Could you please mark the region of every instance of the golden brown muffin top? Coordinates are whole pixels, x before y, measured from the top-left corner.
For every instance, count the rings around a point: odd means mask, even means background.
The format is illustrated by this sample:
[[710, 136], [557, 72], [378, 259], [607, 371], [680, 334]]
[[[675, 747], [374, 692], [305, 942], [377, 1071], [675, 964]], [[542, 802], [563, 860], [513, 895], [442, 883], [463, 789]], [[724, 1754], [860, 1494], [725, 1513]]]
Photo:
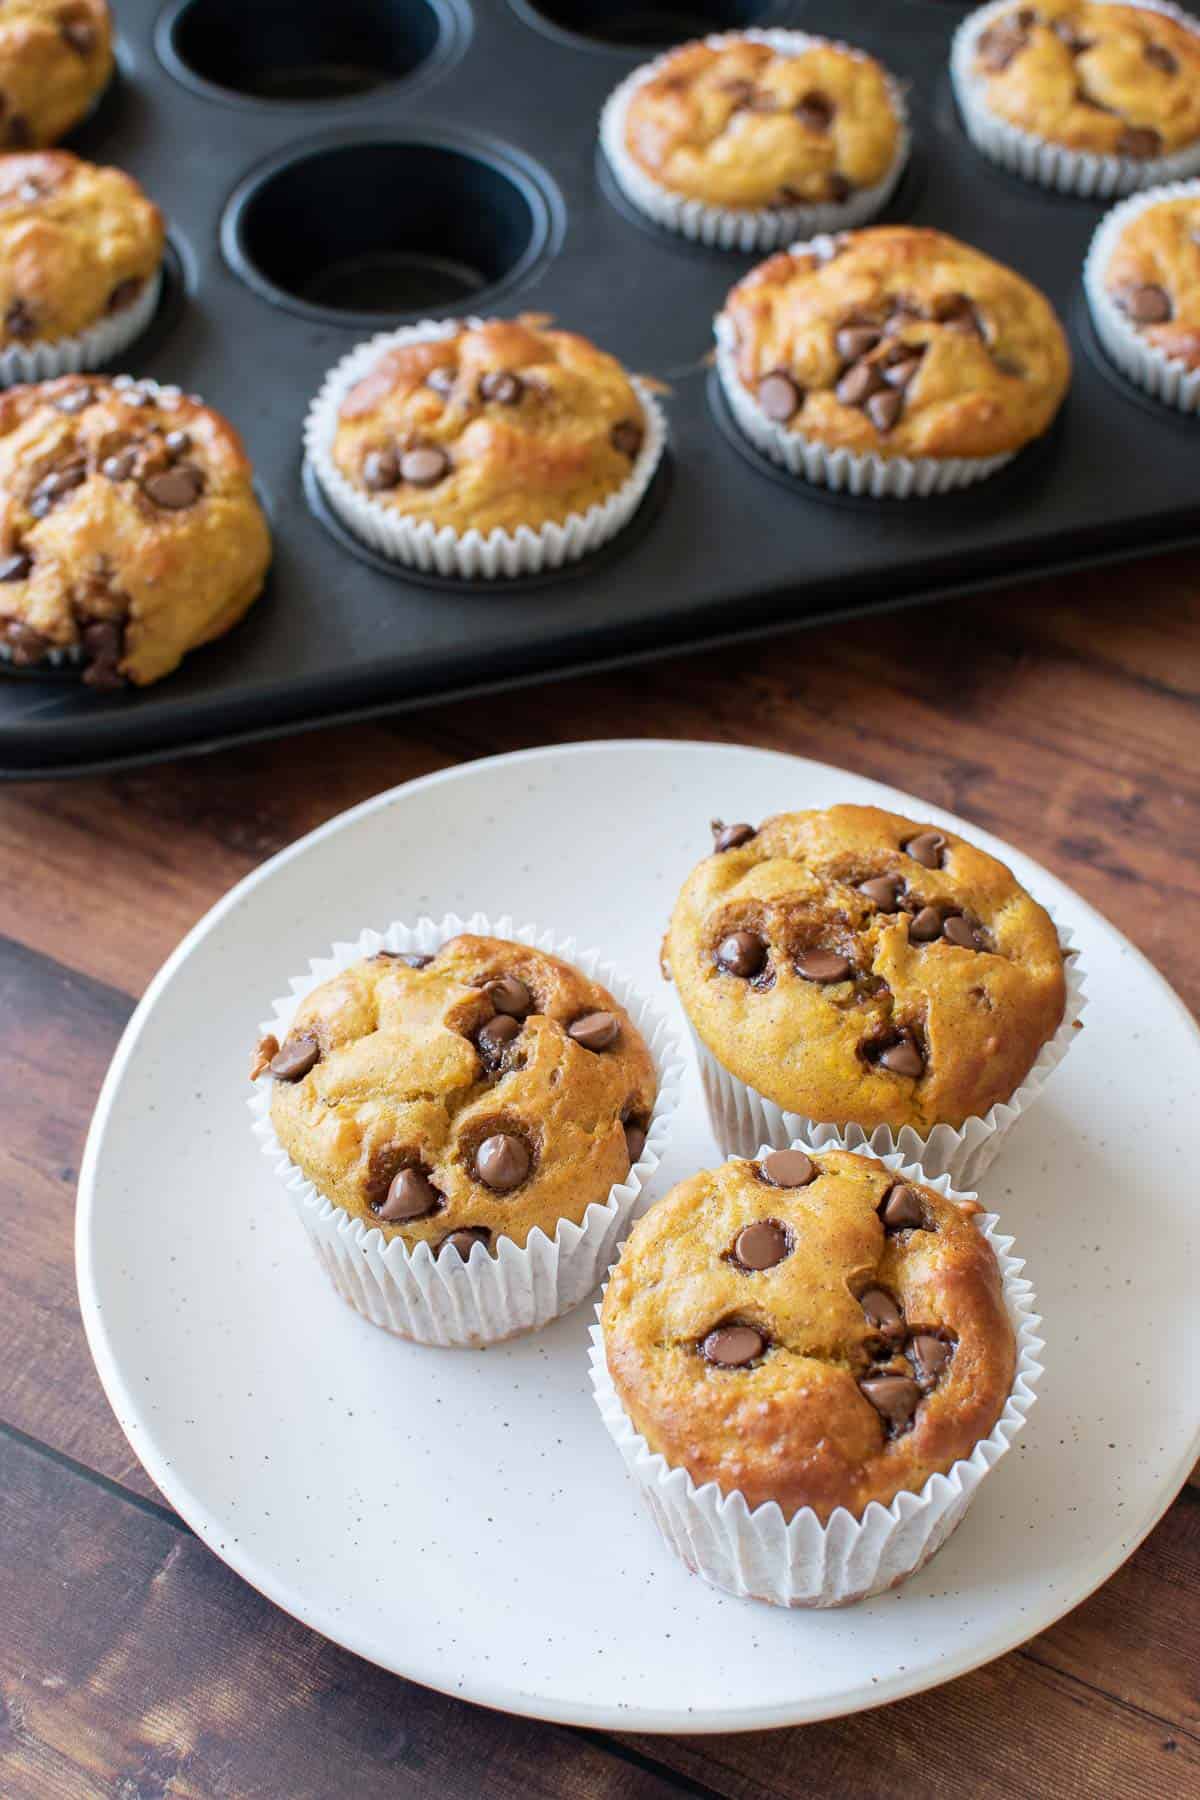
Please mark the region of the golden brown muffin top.
[[1014, 5], [989, 22], [977, 42], [971, 73], [985, 84], [988, 109], [1017, 128], [1078, 152], [1146, 159], [1168, 154], [1200, 138], [1200, 31], [1151, 8], [1080, 0], [1040, 0], [1038, 7]]
[[873, 807], [839, 805], [820, 811], [777, 814], [759, 827], [727, 826], [681, 889], [665, 940], [664, 963], [692, 1025], [720, 1063], [740, 1080], [781, 1107], [817, 1122], [930, 1130], [937, 1122], [956, 1127], [1011, 1096], [1062, 1019], [1066, 992], [1061, 948], [1053, 922], [1001, 862], [953, 834]]
[[644, 437], [644, 409], [618, 361], [579, 335], [546, 327], [531, 317], [466, 326], [450, 336], [407, 343], [382, 353], [376, 366], [350, 390], [342, 404], [331, 453], [334, 464], [347, 481], [376, 504], [419, 521], [485, 533], [562, 521], [607, 499], [627, 482]]
[[1142, 336], [1164, 355], [1193, 369], [1200, 368], [1200, 183], [1192, 193], [1155, 202], [1136, 213], [1121, 230], [1103, 276], [1105, 291]]
[[900, 144], [901, 126], [884, 68], [869, 55], [823, 39], [797, 51], [786, 51], [749, 37], [729, 36], [686, 44], [654, 64], [654, 73], [634, 88], [625, 114], [624, 147], [645, 173], [672, 191], [717, 206], [748, 209], [846, 201], [855, 189], [875, 187], [890, 170]]
[[732, 289], [721, 317], [732, 333], [737, 377], [772, 422], [832, 447], [892, 456], [983, 457], [1015, 450], [1047, 430], [1065, 394], [1070, 379], [1070, 356], [1064, 333], [1047, 298], [1015, 272], [934, 229], [899, 226], [866, 228], [768, 258]]
[[0, 156], [0, 344], [22, 343], [73, 336], [105, 315], [131, 305], [161, 262], [164, 242], [163, 218], [133, 179], [118, 169], [92, 165], [62, 150]]
[[925, 1186], [902, 1181], [872, 1158], [835, 1150], [814, 1155], [778, 1150], [759, 1162], [734, 1160], [681, 1182], [636, 1224], [606, 1289], [601, 1317], [608, 1367], [622, 1406], [650, 1447], [701, 1485], [713, 1481], [725, 1495], [740, 1492], [751, 1509], [774, 1500], [787, 1518], [810, 1506], [824, 1524], [839, 1505], [858, 1518], [872, 1500], [885, 1505], [970, 1454], [1000, 1418], [1013, 1383], [1017, 1350], [995, 1255], [968, 1212]]
[[70, 376], [11, 389], [0, 396], [0, 633], [17, 664], [37, 665], [52, 648], [81, 653], [85, 683], [100, 688], [152, 682], [173, 669], [187, 650], [223, 632], [239, 618], [260, 591], [270, 555], [269, 530], [253, 492], [251, 468], [239, 435], [225, 419], [193, 396], [120, 377]]
[[287, 1154], [324, 1196], [388, 1238], [468, 1256], [476, 1237], [492, 1248], [502, 1236], [522, 1247], [535, 1225], [553, 1239], [559, 1220], [581, 1221], [590, 1203], [603, 1202], [640, 1156], [658, 1089], [651, 1053], [627, 1013], [605, 989], [556, 956], [508, 940], [463, 934], [429, 955], [385, 953], [357, 962], [301, 1001], [281, 1049], [268, 1037], [257, 1050], [251, 1073], [273, 1075], [271, 1119]]
[[81, 119], [111, 76], [113, 64], [111, 15], [105, 0], [5, 0], [0, 10], [0, 142], [17, 149], [52, 144]]

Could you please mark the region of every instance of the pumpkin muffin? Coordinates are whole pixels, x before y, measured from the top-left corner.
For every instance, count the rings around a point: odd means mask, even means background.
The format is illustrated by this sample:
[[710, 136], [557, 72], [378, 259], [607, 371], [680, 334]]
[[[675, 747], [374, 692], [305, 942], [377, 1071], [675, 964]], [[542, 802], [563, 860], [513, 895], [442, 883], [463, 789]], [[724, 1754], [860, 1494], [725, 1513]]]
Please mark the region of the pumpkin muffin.
[[151, 683], [173, 670], [187, 651], [225, 632], [240, 619], [261, 590], [271, 553], [268, 527], [253, 491], [251, 467], [238, 434], [224, 418], [180, 390], [119, 378], [70, 376], [9, 390], [0, 397], [0, 644], [12, 664], [30, 668], [65, 659], [81, 663], [83, 681], [98, 690]]
[[813, 241], [767, 259], [733, 288], [716, 323], [721, 383], [739, 424], [772, 458], [813, 479], [837, 481], [836, 452], [883, 462], [902, 458], [942, 466], [966, 479], [991, 470], [1048, 429], [1068, 389], [1071, 355], [1061, 326], [1047, 298], [1014, 271], [947, 235], [925, 227], [876, 227]]
[[956, 1129], [1012, 1096], [1063, 1019], [1066, 995], [1063, 955], [1054, 923], [1002, 863], [951, 833], [873, 807], [838, 805], [825, 810], [776, 815], [756, 829], [745, 823], [721, 828], [711, 854], [688, 876], [677, 901], [663, 947], [663, 971], [673, 980], [692, 1030], [720, 1067], [753, 1092], [812, 1122], [928, 1133], [940, 1123]]
[[754, 1161], [733, 1160], [681, 1182], [635, 1225], [605, 1291], [600, 1321], [608, 1372], [625, 1413], [650, 1450], [687, 1473], [698, 1488], [714, 1482], [724, 1496], [740, 1494], [751, 1510], [774, 1500], [787, 1520], [809, 1507], [823, 1525], [839, 1507], [858, 1519], [873, 1501], [887, 1507], [898, 1493], [918, 1494], [932, 1474], [945, 1473], [994, 1430], [1013, 1388], [1017, 1348], [996, 1256], [967, 1209], [923, 1184], [899, 1179], [878, 1160], [836, 1149], [813, 1155], [791, 1148]]
[[1200, 179], [1137, 196], [1113, 210], [1097, 230], [1085, 265], [1084, 285], [1094, 323], [1106, 351], [1124, 373], [1157, 398], [1186, 411], [1200, 410]]
[[641, 1157], [658, 1087], [651, 1053], [629, 1016], [608, 991], [560, 958], [518, 942], [463, 933], [431, 953], [382, 953], [353, 963], [302, 1000], [282, 1045], [268, 1036], [256, 1050], [251, 1075], [272, 1078], [271, 1125], [288, 1156], [327, 1201], [411, 1250], [426, 1242], [435, 1255], [468, 1258], [477, 1242], [494, 1256], [501, 1238], [523, 1247], [536, 1226], [553, 1240], [560, 1220], [580, 1222], [591, 1204], [604, 1201]]
[[0, 9], [0, 142], [15, 149], [54, 144], [84, 116], [113, 74], [112, 18], [105, 0], [8, 0]]

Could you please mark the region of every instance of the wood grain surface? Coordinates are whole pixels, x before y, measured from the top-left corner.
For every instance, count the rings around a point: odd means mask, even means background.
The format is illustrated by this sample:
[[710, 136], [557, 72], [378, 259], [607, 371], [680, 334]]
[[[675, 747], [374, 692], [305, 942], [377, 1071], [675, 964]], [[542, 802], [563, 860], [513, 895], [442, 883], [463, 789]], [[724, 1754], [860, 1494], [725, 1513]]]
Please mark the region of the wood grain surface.
[[809, 755], [907, 788], [1017, 842], [1079, 890], [1155, 961], [1194, 1010], [1200, 999], [1200, 565], [1194, 554], [854, 623], [105, 778], [0, 790], [0, 1550], [0, 1794], [4, 1800], [337, 1799], [356, 1797], [618, 1800], [694, 1795], [750, 1800], [1123, 1796], [1200, 1796], [1200, 1488], [1189, 1486], [1120, 1573], [1057, 1626], [997, 1663], [924, 1696], [838, 1722], [789, 1731], [702, 1739], [618, 1736], [521, 1721], [423, 1690], [361, 1663], [271, 1607], [206, 1551], [154, 1491], [116, 1427], [92, 1370], [78, 1318], [72, 1262], [73, 1192], [88, 1119], [108, 1060], [138, 995], [179, 938], [230, 884], [291, 839], [379, 789], [463, 760], [542, 743], [639, 734], [742, 742]]

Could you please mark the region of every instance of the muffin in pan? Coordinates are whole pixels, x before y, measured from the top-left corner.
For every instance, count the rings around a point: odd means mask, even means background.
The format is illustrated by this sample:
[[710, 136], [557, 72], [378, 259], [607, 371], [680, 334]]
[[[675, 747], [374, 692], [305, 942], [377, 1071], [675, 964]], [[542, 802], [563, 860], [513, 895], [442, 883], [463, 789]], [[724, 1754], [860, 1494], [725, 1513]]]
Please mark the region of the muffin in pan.
[[716, 322], [718, 375], [738, 425], [755, 446], [794, 473], [831, 486], [879, 496], [935, 493], [984, 478], [1049, 428], [1070, 384], [1070, 355], [1063, 330], [1046, 296], [1017, 273], [950, 236], [925, 227], [874, 227], [799, 244], [763, 262], [732, 289]]
[[950, 68], [967, 133], [978, 148], [1016, 174], [1061, 191], [1098, 196], [1123, 194], [1200, 170], [1200, 25], [1178, 8], [1150, 0], [1044, 0], [1032, 6], [1001, 0], [972, 14], [956, 32]]
[[466, 578], [531, 573], [576, 559], [606, 542], [631, 519], [655, 471], [666, 439], [662, 412], [644, 384], [627, 374], [616, 359], [579, 335], [550, 327], [540, 315], [510, 320], [430, 322], [381, 336], [354, 351], [333, 370], [311, 408], [306, 428], [306, 448], [318, 480], [341, 519], [364, 543], [396, 561]]
[[903, 171], [910, 147], [903, 93], [884, 67], [867, 53], [842, 43], [794, 31], [774, 30], [723, 34], [681, 46], [635, 72], [612, 94], [601, 118], [601, 144], [619, 186], [632, 203], [660, 225], [707, 244], [742, 250], [772, 249], [802, 233], [863, 223], [883, 209]]
[[1115, 208], [1098, 227], [1085, 264], [1084, 285], [1093, 321], [1105, 350], [1123, 373], [1153, 396], [1186, 412], [1200, 412], [1200, 179], [1136, 195]]
[[0, 394], [0, 650], [9, 664], [31, 668], [69, 661], [80, 665], [84, 682], [98, 690], [148, 684], [171, 672], [188, 650], [225, 632], [241, 618], [262, 588], [270, 556], [270, 533], [252, 486], [252, 469], [237, 432], [221, 415], [178, 390], [125, 378], [68, 376]]
[[9, 384], [97, 366], [122, 351], [145, 326], [157, 300], [165, 234], [161, 213], [131, 177], [117, 169], [92, 165], [63, 150], [0, 155], [0, 383]]
[[0, 9], [0, 142], [14, 150], [53, 144], [82, 119], [110, 79], [113, 70], [112, 23], [107, 0], [8, 0]]

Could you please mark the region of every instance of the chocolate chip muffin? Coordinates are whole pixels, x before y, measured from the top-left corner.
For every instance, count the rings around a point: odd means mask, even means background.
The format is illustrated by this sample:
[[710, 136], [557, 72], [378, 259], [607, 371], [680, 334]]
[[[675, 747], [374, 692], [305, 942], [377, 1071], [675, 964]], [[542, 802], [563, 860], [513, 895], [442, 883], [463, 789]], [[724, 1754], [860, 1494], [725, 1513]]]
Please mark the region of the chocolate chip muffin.
[[101, 320], [128, 316], [161, 264], [164, 244], [163, 217], [132, 178], [118, 169], [94, 166], [62, 150], [0, 156], [0, 347], [73, 338]]
[[734, 286], [717, 321], [718, 365], [723, 388], [739, 423], [757, 445], [797, 474], [840, 483], [839, 452], [878, 463], [902, 458], [931, 468], [942, 464], [956, 481], [988, 472], [1048, 429], [1064, 397], [1070, 379], [1070, 357], [1064, 333], [1046, 297], [1018, 274], [970, 247], [930, 228], [875, 227], [820, 240], [771, 257]]
[[663, 963], [700, 1045], [739, 1083], [806, 1121], [928, 1134], [939, 1123], [957, 1128], [1013, 1095], [1062, 1021], [1067, 996], [1063, 954], [1053, 922], [1001, 862], [952, 834], [873, 807], [838, 805], [825, 810], [775, 815], [760, 826], [727, 825], [681, 889], [664, 943]]
[[1158, 398], [1187, 411], [1200, 410], [1200, 181], [1174, 184], [1127, 201], [1104, 220], [1096, 234], [1085, 265], [1084, 286], [1097, 330], [1105, 349], [1125, 374]]
[[552, 1240], [561, 1220], [580, 1222], [591, 1204], [605, 1201], [642, 1155], [657, 1090], [653, 1059], [637, 1028], [611, 994], [565, 961], [519, 942], [465, 934], [448, 940], [433, 954], [384, 952], [357, 962], [315, 989], [299, 1005], [282, 1047], [272, 1036], [258, 1045], [251, 1072], [272, 1079], [271, 1123], [290, 1159], [327, 1199], [352, 1217], [413, 1249], [426, 1242], [437, 1257], [469, 1257], [476, 1242], [494, 1255], [501, 1238], [523, 1247], [536, 1226]]
[[81, 664], [83, 681], [96, 690], [151, 683], [172, 671], [187, 651], [225, 632], [240, 619], [261, 590], [271, 551], [268, 527], [253, 491], [251, 468], [239, 436], [225, 418], [178, 390], [119, 378], [69, 377], [8, 390], [0, 398], [0, 643], [12, 664], [32, 668], [65, 657]]
[[0, 11], [0, 138], [7, 146], [18, 149], [54, 144], [83, 117], [111, 77], [113, 65], [111, 16], [105, 0], [6, 0]]
[[966, 1209], [928, 1186], [895, 1177], [879, 1160], [836, 1149], [813, 1155], [791, 1148], [754, 1161], [733, 1160], [681, 1182], [636, 1224], [608, 1284], [600, 1316], [608, 1371], [625, 1413], [650, 1448], [701, 1486], [714, 1482], [724, 1495], [741, 1494], [750, 1510], [774, 1500], [787, 1520], [809, 1507], [824, 1525], [839, 1506], [858, 1519], [873, 1500], [887, 1507], [899, 1492], [919, 1493], [931, 1475], [948, 1471], [994, 1429], [1013, 1387], [1017, 1348], [996, 1256]]

